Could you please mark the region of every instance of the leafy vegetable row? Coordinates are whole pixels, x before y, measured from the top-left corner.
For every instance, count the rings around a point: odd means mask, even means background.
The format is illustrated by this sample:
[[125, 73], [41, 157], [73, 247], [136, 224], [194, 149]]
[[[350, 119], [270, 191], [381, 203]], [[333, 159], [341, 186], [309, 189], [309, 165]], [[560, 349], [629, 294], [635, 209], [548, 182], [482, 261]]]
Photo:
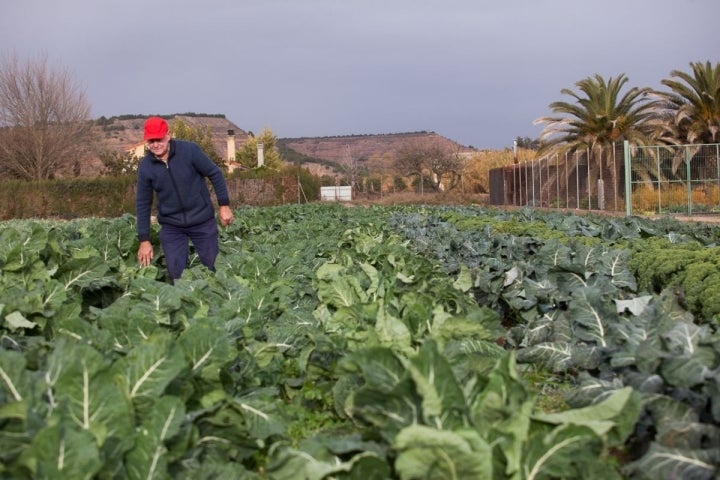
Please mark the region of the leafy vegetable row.
[[[492, 305], [510, 327], [508, 341], [517, 348], [518, 361], [573, 375], [579, 385], [566, 400], [570, 405], [580, 407], [593, 404], [613, 391], [630, 386], [643, 397], [643, 410], [635, 432], [628, 443], [626, 454], [636, 460], [624, 468], [625, 473], [639, 478], [712, 478], [718, 468], [720, 407], [718, 367], [720, 363], [713, 281], [717, 275], [716, 248], [711, 240], [718, 234], [705, 226], [700, 228], [702, 235], [694, 235], [687, 225], [665, 221], [658, 224], [637, 219], [599, 219], [524, 211], [506, 214], [500, 223], [482, 211], [464, 211], [462, 216], [452, 209], [431, 215], [399, 216], [391, 221], [404, 231], [418, 252], [437, 258], [447, 271], [470, 276], [471, 291], [481, 304]], [[686, 306], [709, 316], [694, 317]], [[537, 237], [523, 236], [530, 229]], [[638, 284], [648, 288], [640, 291]]]
[[[0, 234], [0, 476], [6, 478], [499, 478], [660, 478], [686, 474], [708, 479], [717, 471], [717, 338], [712, 324], [696, 325], [672, 290], [640, 292], [631, 264], [643, 251], [632, 241], [668, 237], [677, 245], [699, 244], [698, 250], [710, 248], [717, 232], [664, 222], [547, 215], [532, 211], [497, 212], [467, 207], [390, 207], [348, 208], [335, 205], [306, 205], [237, 210], [235, 224], [223, 232], [217, 273], [207, 271], [194, 257], [183, 279], [172, 286], [166, 282], [161, 254], [147, 270], [136, 267], [134, 218], [7, 222]], [[567, 398], [570, 409], [545, 413], [521, 375], [523, 364], [566, 374], [579, 386]], [[633, 459], [620, 465], [613, 452], [624, 449]]]

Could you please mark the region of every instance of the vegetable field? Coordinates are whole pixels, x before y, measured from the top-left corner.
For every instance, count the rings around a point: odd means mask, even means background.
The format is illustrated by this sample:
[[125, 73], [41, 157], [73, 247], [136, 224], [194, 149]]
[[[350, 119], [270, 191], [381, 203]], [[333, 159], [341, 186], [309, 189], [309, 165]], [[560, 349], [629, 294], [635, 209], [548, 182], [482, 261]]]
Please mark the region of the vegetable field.
[[216, 272], [207, 271], [195, 257], [181, 281], [168, 284], [161, 254], [148, 269], [137, 267], [134, 216], [69, 221], [17, 220], [0, 224], [0, 478], [26, 479], [539, 479], [563, 478], [712, 479], [720, 475], [720, 245], [720, 230], [715, 226], [633, 218], [609, 218], [522, 210], [506, 212], [473, 207], [354, 207], [310, 205], [236, 209], [235, 224], [221, 231], [221, 249]]

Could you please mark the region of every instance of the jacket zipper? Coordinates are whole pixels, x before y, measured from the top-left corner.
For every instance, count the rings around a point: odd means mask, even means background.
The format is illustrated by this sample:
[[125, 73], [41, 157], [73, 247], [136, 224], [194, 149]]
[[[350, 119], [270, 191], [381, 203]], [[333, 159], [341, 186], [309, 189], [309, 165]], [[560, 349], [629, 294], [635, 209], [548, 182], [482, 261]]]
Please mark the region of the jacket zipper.
[[184, 223], [187, 224], [187, 213], [184, 206], [180, 192], [175, 179], [169, 167], [169, 159], [165, 164], [166, 168], [170, 177], [178, 202], [181, 208]]

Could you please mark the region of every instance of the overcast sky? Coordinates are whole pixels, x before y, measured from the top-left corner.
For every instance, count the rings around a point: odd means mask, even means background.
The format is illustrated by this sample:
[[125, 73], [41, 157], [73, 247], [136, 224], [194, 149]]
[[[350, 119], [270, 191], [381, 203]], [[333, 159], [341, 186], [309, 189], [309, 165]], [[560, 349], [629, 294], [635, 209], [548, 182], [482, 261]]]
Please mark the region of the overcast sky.
[[267, 126], [280, 138], [432, 131], [463, 144], [485, 149], [508, 148], [517, 136], [536, 138], [541, 130], [533, 121], [550, 113], [550, 102], [572, 100], [559, 91], [598, 73], [607, 79], [625, 73], [629, 86], [661, 88], [660, 82], [674, 70], [690, 72], [690, 62], [720, 61], [720, 1], [716, 0], [123, 0], [0, 0], [0, 49], [26, 58], [44, 52], [52, 64], [67, 69], [85, 89], [94, 118], [128, 114], [167, 114], [187, 112], [223, 114], [243, 130], [259, 133]]

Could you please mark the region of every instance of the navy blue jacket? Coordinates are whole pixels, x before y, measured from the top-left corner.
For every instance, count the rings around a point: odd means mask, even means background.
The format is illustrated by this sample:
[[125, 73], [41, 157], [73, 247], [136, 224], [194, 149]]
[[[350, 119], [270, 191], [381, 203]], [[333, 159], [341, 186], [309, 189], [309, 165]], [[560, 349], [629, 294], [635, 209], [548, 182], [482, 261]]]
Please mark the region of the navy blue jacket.
[[139, 241], [149, 240], [151, 211], [153, 202], [153, 193], [157, 194], [158, 223], [165, 224], [181, 227], [188, 227], [202, 223], [214, 217], [215, 211], [205, 179], [210, 178], [219, 205], [229, 205], [229, 197], [226, 183], [220, 168], [210, 160], [198, 145], [193, 142], [171, 139], [167, 164], [148, 152], [142, 159], [138, 169], [136, 199], [137, 231]]

